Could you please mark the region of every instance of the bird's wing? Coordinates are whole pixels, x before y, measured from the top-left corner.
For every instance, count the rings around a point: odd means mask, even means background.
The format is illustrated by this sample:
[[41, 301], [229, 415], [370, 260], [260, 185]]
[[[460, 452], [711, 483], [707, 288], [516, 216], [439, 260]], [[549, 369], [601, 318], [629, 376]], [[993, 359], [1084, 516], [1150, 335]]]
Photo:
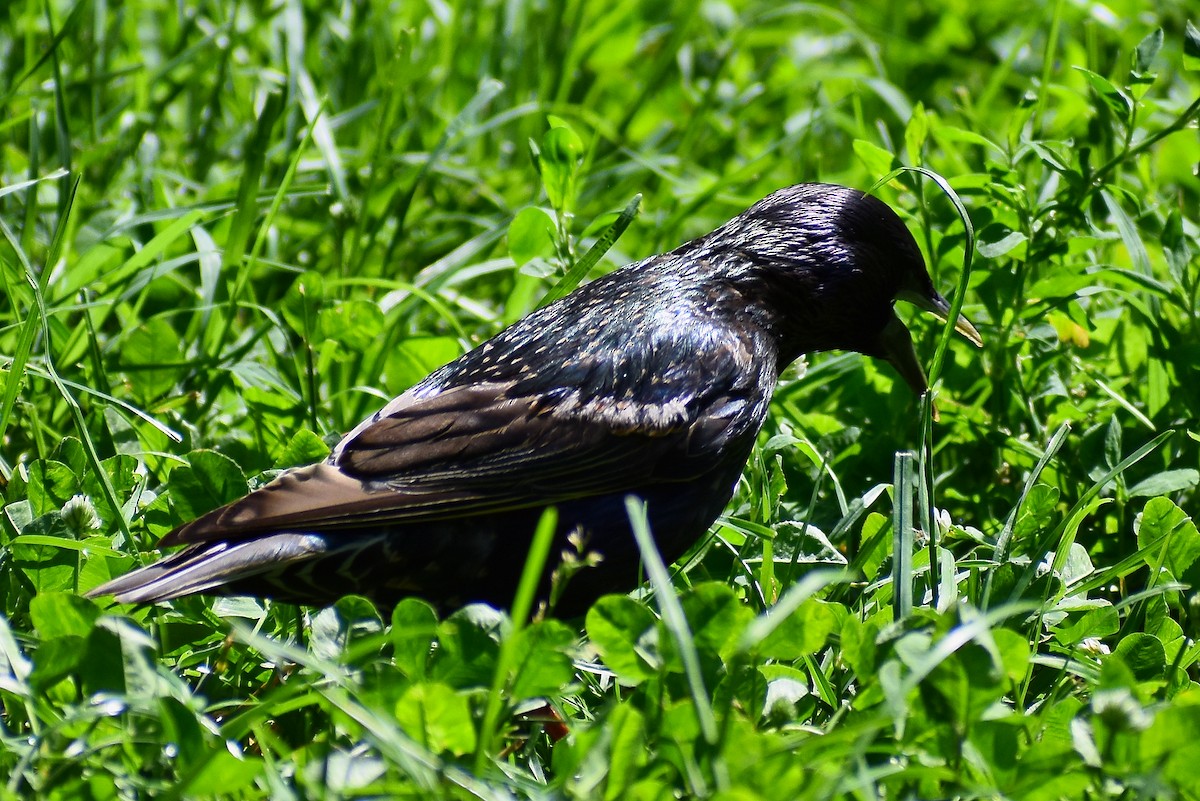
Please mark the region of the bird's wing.
[[289, 472], [261, 489], [169, 533], [160, 544], [164, 546], [253, 536], [286, 529], [316, 531], [458, 517], [557, 503], [574, 498], [630, 491], [672, 481], [686, 481], [710, 468], [719, 455], [718, 440], [737, 419], [745, 401], [735, 396], [742, 391], [709, 378], [707, 395], [689, 404], [677, 399], [658, 403], [635, 403], [618, 393], [577, 397], [570, 395], [520, 394], [518, 382], [488, 383], [454, 387], [426, 396], [411, 392], [401, 396], [342, 440], [329, 462]]
[[[383, 416], [350, 435], [339, 447], [334, 459], [343, 473], [369, 483], [381, 482], [399, 493], [434, 496], [448, 494], [455, 499], [455, 512], [531, 505], [636, 487], [661, 471], [661, 456], [677, 452], [684, 458], [699, 410], [678, 402], [669, 410], [646, 404], [620, 404], [608, 397], [592, 397], [584, 403], [569, 392], [565, 397], [521, 394], [517, 385], [483, 384], [448, 389], [432, 397], [406, 400], [385, 410]], [[680, 480], [686, 479], [687, 466], [680, 464]]]

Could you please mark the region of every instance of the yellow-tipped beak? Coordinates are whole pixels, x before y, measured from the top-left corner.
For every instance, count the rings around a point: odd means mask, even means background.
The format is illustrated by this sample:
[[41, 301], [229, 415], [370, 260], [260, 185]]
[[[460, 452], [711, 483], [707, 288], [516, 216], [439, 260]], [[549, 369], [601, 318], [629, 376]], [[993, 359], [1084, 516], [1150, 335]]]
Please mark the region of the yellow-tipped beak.
[[[893, 314], [880, 334], [879, 345], [885, 358], [890, 362], [913, 391], [920, 397], [928, 388], [926, 376], [914, 349], [910, 333], [898, 317]], [[910, 303], [934, 315], [944, 322], [949, 317], [950, 309], [949, 303], [939, 294], [935, 292], [930, 296], [910, 290], [903, 290], [897, 295], [897, 299]], [[961, 313], [955, 321], [955, 330], [978, 347], [982, 347], [982, 339], [978, 331]], [[939, 419], [935, 406], [934, 419]]]
[[[903, 290], [897, 294], [897, 299], [910, 303], [920, 309], [932, 314], [945, 323], [951, 311], [949, 302], [939, 294], [935, 292], [932, 297], [910, 290]], [[966, 317], [960, 314], [955, 321], [955, 330], [978, 347], [983, 347], [982, 338], [977, 330]]]

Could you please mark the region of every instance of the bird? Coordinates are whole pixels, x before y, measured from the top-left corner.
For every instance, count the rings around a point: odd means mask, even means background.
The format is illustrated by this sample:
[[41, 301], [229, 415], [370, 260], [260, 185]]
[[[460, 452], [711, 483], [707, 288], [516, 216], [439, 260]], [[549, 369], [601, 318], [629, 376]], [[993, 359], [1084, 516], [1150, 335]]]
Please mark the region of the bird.
[[[946, 320], [951, 307], [934, 286], [912, 233], [888, 204], [860, 190], [834, 184], [802, 183], [775, 191], [713, 231], [669, 251], [617, 269], [534, 311], [417, 383], [346, 434], [324, 462], [286, 472], [243, 497], [166, 533], [156, 547], [183, 549], [90, 590], [89, 597], [112, 596], [117, 603], [156, 603], [194, 594], [258, 596], [308, 606], [328, 606], [349, 593], [367, 597], [383, 611], [412, 596], [446, 611], [473, 603], [511, 606], [537, 523], [548, 506], [558, 510], [554, 545], [537, 593], [542, 602], [550, 597], [556, 569], [573, 560], [577, 568], [558, 594], [555, 615], [581, 614], [602, 594], [635, 590], [641, 565], [625, 499], [641, 499], [656, 546], [669, 565], [703, 537], [731, 499], [763, 422], [782, 370], [804, 354], [834, 350], [854, 351], [889, 362], [918, 396], [928, 387], [909, 332], [894, 311], [898, 299]], [[974, 326], [960, 314], [954, 328], [978, 347], [983, 343]]]

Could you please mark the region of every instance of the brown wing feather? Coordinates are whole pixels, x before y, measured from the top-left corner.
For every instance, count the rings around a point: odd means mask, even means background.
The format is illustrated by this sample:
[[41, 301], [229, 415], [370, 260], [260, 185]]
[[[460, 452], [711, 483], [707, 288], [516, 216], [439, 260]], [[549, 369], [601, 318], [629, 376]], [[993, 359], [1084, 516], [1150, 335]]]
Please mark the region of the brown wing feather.
[[535, 446], [548, 422], [538, 397], [508, 397], [509, 384], [482, 384], [474, 386], [455, 387], [427, 397], [400, 396], [374, 417], [346, 436], [335, 450], [331, 460], [347, 473], [366, 480], [388, 479], [391, 483], [410, 477], [435, 478], [446, 471], [448, 465], [472, 463], [479, 459]]
[[373, 520], [415, 518], [427, 513], [430, 507], [445, 507], [451, 503], [466, 508], [472, 500], [470, 493], [414, 491], [396, 491], [385, 488], [371, 488], [369, 484], [347, 475], [332, 465], [323, 463], [287, 472], [265, 486], [241, 499], [206, 514], [166, 535], [158, 545], [162, 547], [220, 539], [247, 537], [265, 532], [296, 528], [313, 530], [332, 529], [360, 525]]
[[[571, 498], [632, 489], [655, 473], [664, 454], [686, 451], [687, 426], [676, 420], [667, 424], [625, 428], [618, 434], [609, 422], [578, 414], [566, 425], [561, 414], [544, 411], [541, 398], [508, 398], [503, 385], [476, 385], [422, 398], [402, 396], [344, 438], [326, 463], [288, 472], [244, 498], [206, 514], [172, 532], [160, 541], [161, 546], [240, 538], [287, 529], [315, 531], [462, 516], [560, 502]], [[687, 480], [687, 469], [679, 471], [678, 480]]]

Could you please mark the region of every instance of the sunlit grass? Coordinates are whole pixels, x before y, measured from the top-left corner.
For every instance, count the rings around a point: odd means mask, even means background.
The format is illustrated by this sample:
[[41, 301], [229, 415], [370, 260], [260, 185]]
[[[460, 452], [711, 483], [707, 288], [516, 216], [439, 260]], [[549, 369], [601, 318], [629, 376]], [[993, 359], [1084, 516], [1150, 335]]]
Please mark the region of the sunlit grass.
[[[25, 2], [0, 24], [0, 478], [0, 725], [5, 797], [380, 797], [1067, 798], [1198, 797], [1197, 630], [1200, 311], [1198, 141], [1200, 42], [1183, 3], [1052, 4], [1022, 13], [996, 1], [942, 8], [876, 3], [845, 10], [803, 4], [363, 3], [340, 6]], [[705, 233], [775, 188], [812, 179], [868, 187], [900, 166], [940, 174], [966, 208], [976, 239], [962, 308], [984, 335], [983, 351], [953, 340], [942, 363], [927, 453], [920, 404], [886, 366], [846, 353], [813, 356], [786, 376], [736, 497], [710, 539], [634, 595], [602, 599], [583, 620], [511, 620], [477, 607], [441, 619], [415, 599], [384, 620], [358, 597], [319, 612], [245, 599], [187, 599], [159, 608], [100, 608], [79, 593], [148, 559], [164, 532], [286, 468], [322, 459], [337, 436], [430, 371], [577, 282]], [[955, 205], [933, 180], [907, 169], [877, 191], [907, 219], [944, 294], [955, 295], [970, 240]], [[912, 319], [919, 354], [932, 364], [942, 327]], [[551, 742], [558, 728], [530, 699], [544, 699], [570, 724], [567, 738]], [[893, 488], [896, 453], [912, 451], [918, 468]]]

